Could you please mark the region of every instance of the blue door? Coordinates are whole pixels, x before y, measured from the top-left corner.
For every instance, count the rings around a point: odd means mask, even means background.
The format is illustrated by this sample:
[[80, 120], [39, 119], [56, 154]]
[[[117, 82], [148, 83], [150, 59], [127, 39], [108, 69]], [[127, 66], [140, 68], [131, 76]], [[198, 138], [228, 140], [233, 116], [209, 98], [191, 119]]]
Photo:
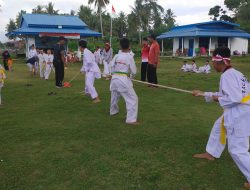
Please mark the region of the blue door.
[[194, 39], [190, 39], [189, 41], [189, 45], [188, 56], [191, 57], [193, 56], [194, 44]]

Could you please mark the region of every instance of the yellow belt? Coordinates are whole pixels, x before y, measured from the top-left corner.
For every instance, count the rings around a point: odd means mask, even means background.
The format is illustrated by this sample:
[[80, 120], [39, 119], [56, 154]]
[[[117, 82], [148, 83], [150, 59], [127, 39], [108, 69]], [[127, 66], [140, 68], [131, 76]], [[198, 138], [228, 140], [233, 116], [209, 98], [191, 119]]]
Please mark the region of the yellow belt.
[[4, 77], [5, 73], [3, 69], [0, 69], [0, 73], [2, 76], [2, 78], [0, 78], [0, 83], [4, 84]]
[[[222, 118], [221, 126], [221, 130], [220, 141], [222, 145], [225, 145], [226, 143], [226, 129], [224, 125], [224, 115]], [[241, 101], [241, 103], [245, 104], [246, 103], [249, 101], [250, 101], [250, 94], [248, 94], [248, 95], [244, 97]]]

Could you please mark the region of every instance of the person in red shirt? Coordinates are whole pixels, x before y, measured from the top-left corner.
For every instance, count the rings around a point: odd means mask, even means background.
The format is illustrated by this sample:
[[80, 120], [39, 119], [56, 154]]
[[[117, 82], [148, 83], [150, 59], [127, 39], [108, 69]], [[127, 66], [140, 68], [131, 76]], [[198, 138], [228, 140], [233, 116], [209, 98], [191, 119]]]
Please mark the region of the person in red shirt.
[[147, 38], [143, 38], [142, 46], [141, 57], [142, 61], [141, 66], [141, 81], [146, 81], [147, 74], [148, 60], [149, 53], [150, 47], [148, 44], [148, 40]]
[[157, 41], [156, 40], [156, 36], [153, 34], [151, 34], [148, 38], [148, 40], [150, 43], [151, 44], [150, 47], [148, 59], [148, 64], [147, 75], [148, 81], [149, 83], [158, 84], [157, 75], [156, 71], [159, 64], [160, 48], [160, 47]]

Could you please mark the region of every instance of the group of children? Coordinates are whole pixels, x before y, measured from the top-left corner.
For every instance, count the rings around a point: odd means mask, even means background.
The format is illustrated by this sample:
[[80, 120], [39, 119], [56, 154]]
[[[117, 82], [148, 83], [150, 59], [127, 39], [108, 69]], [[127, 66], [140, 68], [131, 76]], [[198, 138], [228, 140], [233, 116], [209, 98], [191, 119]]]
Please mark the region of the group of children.
[[[219, 92], [204, 92], [197, 90], [193, 90], [193, 95], [198, 97], [203, 96], [207, 102], [215, 101], [219, 103], [224, 110], [224, 112], [220, 118], [216, 121], [211, 133], [210, 136], [205, 153], [193, 155], [196, 158], [202, 158], [212, 160], [219, 158], [225, 147], [227, 137], [228, 150], [234, 161], [247, 180], [245, 184], [245, 189], [250, 189], [250, 162], [249, 143], [250, 129], [249, 125], [250, 121], [250, 85], [247, 79], [243, 74], [236, 70], [231, 66], [230, 51], [228, 48], [219, 48], [214, 51], [213, 61], [213, 65], [216, 71], [222, 73], [221, 78]], [[126, 103], [127, 114], [126, 123], [128, 124], [137, 125], [138, 102], [138, 98], [134, 90], [130, 75], [134, 76], [136, 73], [136, 67], [133, 56], [131, 56], [129, 48], [129, 40], [125, 39], [120, 40], [121, 51], [111, 60], [111, 69], [112, 77], [110, 85], [111, 96], [110, 115], [112, 116], [119, 113], [118, 101], [122, 96]], [[90, 93], [91, 97], [95, 98], [94, 102], [100, 102], [98, 96], [94, 87], [94, 78], [100, 78], [100, 71], [94, 55], [87, 48], [87, 41], [80, 41], [79, 45], [84, 53], [84, 64], [81, 70], [86, 73], [86, 85], [85, 92], [86, 94]], [[196, 70], [201, 72], [208, 73], [211, 68], [207, 70], [203, 67]], [[209, 66], [209, 61], [207, 61], [205, 66]], [[193, 68], [195, 68], [195, 62], [193, 62]]]
[[[249, 151], [250, 121], [250, 85], [247, 79], [243, 74], [232, 67], [230, 56], [232, 52], [227, 48], [217, 48], [213, 54], [213, 65], [216, 71], [222, 73], [218, 92], [203, 92], [199, 90], [194, 90], [193, 95], [198, 97], [203, 96], [207, 102], [218, 102], [224, 111], [221, 117], [215, 123], [210, 135], [207, 145], [205, 153], [193, 155], [196, 158], [202, 158], [212, 160], [220, 157], [225, 148], [227, 138], [228, 150], [235, 163], [246, 178], [245, 188], [250, 190], [250, 155]], [[120, 97], [123, 97], [126, 103], [127, 114], [126, 121], [127, 124], [138, 125], [137, 119], [138, 109], [138, 98], [133, 88], [133, 84], [131, 80], [137, 71], [134, 59], [130, 50], [130, 43], [128, 39], [124, 38], [120, 40], [121, 51], [112, 58], [112, 52], [109, 44], [104, 45], [107, 48], [102, 56], [105, 63], [110, 70], [107, 74], [111, 78], [110, 87], [111, 94], [110, 115], [113, 116], [119, 113], [119, 108], [118, 104]], [[94, 104], [101, 101], [94, 85], [95, 79], [101, 78], [101, 72], [98, 66], [100, 58], [97, 52], [93, 53], [87, 49], [87, 42], [82, 39], [79, 43], [80, 50], [83, 54], [83, 65], [80, 71], [85, 74], [85, 94], [93, 99]], [[49, 50], [46, 55], [40, 50], [38, 57], [40, 69], [46, 67], [45, 71], [51, 72], [51, 65], [53, 61], [53, 56]], [[6, 78], [3, 67], [0, 67], [0, 89], [2, 88], [4, 79]], [[211, 68], [207, 70], [203, 66], [203, 69], [196, 69], [196, 71], [207, 73]], [[48, 76], [41, 71], [41, 76], [46, 78]], [[197, 68], [194, 61], [191, 68]], [[209, 61], [207, 61], [205, 66], [209, 66]]]
[[196, 64], [196, 61], [194, 60], [192, 60], [192, 64], [188, 64], [186, 60], [183, 63], [183, 65], [181, 69], [181, 71], [186, 72], [200, 73], [207, 74], [211, 73], [211, 67], [209, 63], [209, 60], [207, 60], [204, 66], [198, 68]]
[[[103, 53], [98, 53], [98, 49], [93, 53], [87, 49], [87, 42], [82, 39], [79, 43], [80, 50], [83, 52], [83, 65], [80, 72], [85, 73], [85, 95], [90, 96], [95, 104], [101, 101], [94, 85], [95, 79], [99, 79], [102, 75], [108, 79], [111, 79], [110, 87], [111, 95], [110, 115], [112, 116], [119, 113], [119, 109], [118, 104], [120, 97], [123, 97], [126, 103], [127, 115], [126, 119], [126, 123], [132, 125], [138, 125], [137, 119], [138, 111], [138, 98], [133, 88], [133, 85], [130, 77], [133, 77], [136, 73], [136, 67], [134, 59], [130, 49], [130, 43], [128, 39], [125, 38], [120, 40], [121, 49], [118, 54], [112, 57], [113, 53], [112, 49], [108, 43], [105, 44], [105, 48]], [[104, 71], [102, 74], [98, 65], [102, 56], [104, 67]]]
[[31, 49], [30, 49], [28, 57], [27, 64], [31, 73], [33, 74], [37, 74], [39, 71], [40, 78], [47, 80], [49, 79], [50, 74], [52, 70], [54, 71], [53, 61], [54, 57], [51, 50], [49, 49], [48, 49], [45, 54], [44, 50], [40, 49], [36, 49], [34, 45], [32, 45]]

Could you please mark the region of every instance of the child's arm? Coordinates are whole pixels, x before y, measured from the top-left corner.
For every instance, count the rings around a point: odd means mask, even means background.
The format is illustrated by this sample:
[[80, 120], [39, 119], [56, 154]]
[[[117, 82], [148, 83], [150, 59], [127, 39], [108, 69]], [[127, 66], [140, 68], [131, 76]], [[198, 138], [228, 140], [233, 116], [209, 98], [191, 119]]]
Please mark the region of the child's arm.
[[212, 93], [214, 92], [203, 92], [199, 90], [194, 90], [193, 92], [193, 96], [200, 97], [204, 97], [207, 103], [208, 102], [218, 102], [218, 99], [220, 96], [218, 92]]

